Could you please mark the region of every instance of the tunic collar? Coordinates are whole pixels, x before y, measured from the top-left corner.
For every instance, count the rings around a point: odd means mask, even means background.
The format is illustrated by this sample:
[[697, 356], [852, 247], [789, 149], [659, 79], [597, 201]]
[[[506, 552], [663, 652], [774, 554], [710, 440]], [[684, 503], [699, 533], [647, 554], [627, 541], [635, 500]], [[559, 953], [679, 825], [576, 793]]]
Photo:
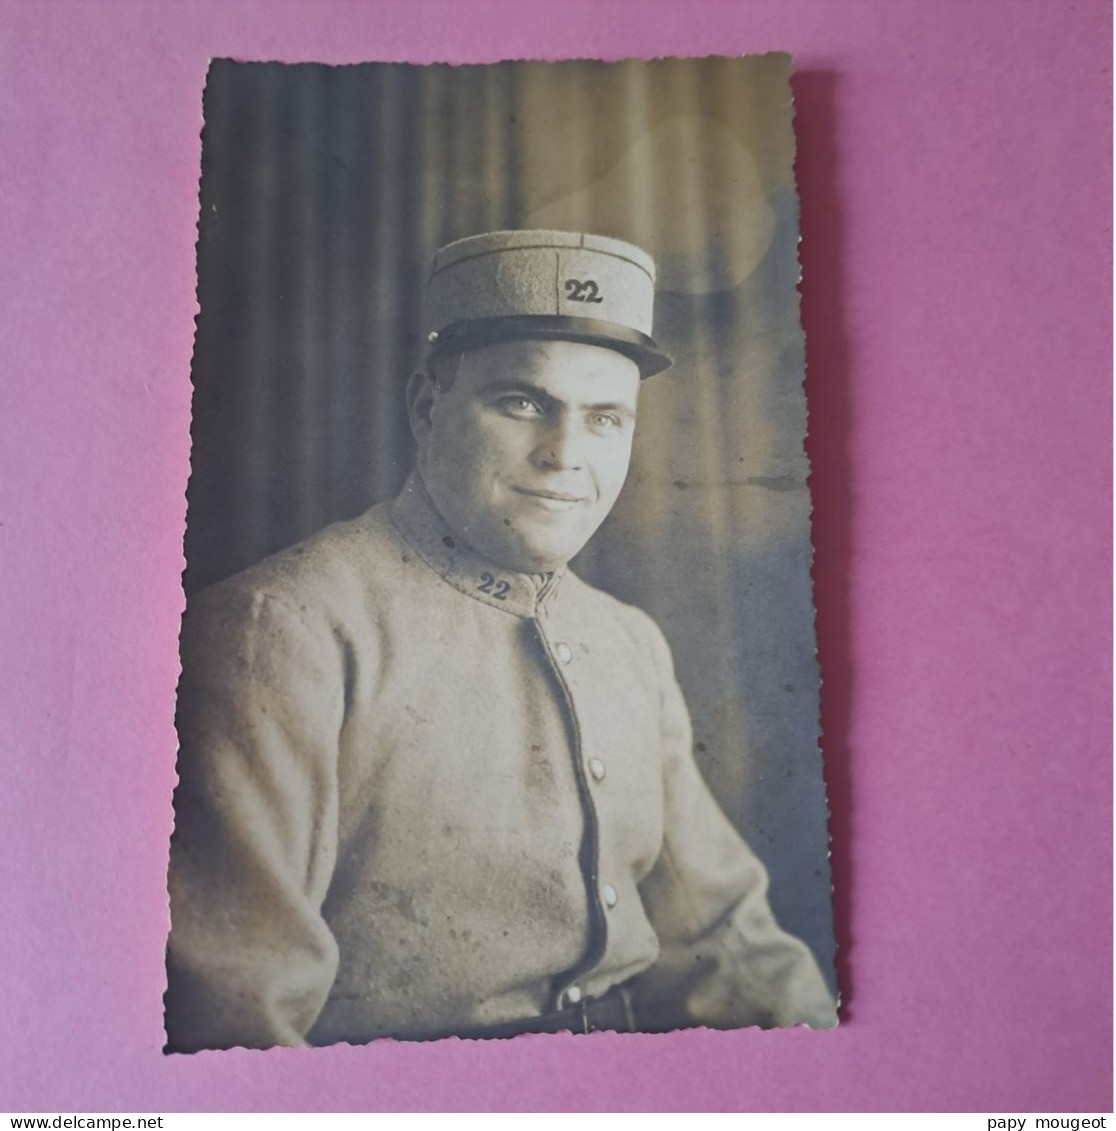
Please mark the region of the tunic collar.
[[452, 531], [435, 507], [417, 471], [412, 471], [398, 496], [389, 506], [389, 513], [395, 526], [423, 560], [447, 583], [470, 597], [517, 616], [531, 618], [547, 615], [565, 569], [553, 573], [533, 574], [511, 571], [495, 564], [475, 551], [458, 535]]

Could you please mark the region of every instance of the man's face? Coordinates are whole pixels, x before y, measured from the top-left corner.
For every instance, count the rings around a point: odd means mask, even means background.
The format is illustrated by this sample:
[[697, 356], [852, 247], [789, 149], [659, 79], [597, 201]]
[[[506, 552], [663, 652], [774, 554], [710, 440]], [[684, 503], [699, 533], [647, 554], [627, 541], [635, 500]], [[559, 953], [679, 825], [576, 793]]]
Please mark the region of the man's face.
[[611, 510], [625, 479], [629, 465], [640, 379], [636, 363], [611, 349], [574, 342], [519, 341], [494, 344], [465, 352], [447, 386], [424, 385], [413, 388], [411, 403], [421, 476], [438, 510], [454, 530], [477, 551], [506, 568], [526, 572], [545, 572], [562, 566], [582, 548]]

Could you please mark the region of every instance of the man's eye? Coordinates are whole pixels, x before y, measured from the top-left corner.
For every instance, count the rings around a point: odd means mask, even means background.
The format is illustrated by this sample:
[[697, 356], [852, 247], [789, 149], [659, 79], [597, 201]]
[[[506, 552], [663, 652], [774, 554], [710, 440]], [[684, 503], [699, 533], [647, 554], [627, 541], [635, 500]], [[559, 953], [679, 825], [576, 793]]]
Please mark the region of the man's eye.
[[526, 396], [516, 395], [502, 398], [499, 402], [500, 409], [514, 416], [533, 416], [541, 414], [541, 408], [537, 402]]
[[610, 413], [593, 413], [589, 419], [590, 425], [598, 431], [605, 431], [619, 429], [622, 423], [621, 419], [618, 415]]

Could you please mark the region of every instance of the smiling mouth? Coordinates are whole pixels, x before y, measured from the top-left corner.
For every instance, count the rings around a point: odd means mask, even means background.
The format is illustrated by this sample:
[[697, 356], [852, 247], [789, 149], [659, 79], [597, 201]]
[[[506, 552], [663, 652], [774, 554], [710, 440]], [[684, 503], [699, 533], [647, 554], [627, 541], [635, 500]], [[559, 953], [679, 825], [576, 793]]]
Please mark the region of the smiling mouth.
[[583, 504], [588, 501], [585, 497], [569, 493], [542, 489], [529, 489], [517, 487], [512, 487], [514, 491], [545, 509], [560, 510], [567, 510], [577, 505]]

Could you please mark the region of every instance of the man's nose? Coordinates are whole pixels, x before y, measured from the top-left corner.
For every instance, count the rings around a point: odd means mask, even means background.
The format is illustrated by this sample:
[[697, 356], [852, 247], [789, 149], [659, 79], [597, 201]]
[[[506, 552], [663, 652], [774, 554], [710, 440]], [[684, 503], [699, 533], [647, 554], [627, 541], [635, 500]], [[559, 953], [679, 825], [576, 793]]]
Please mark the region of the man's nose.
[[550, 423], [543, 433], [532, 455], [535, 465], [546, 470], [576, 470], [581, 467], [584, 457], [581, 445], [581, 437], [568, 418], [563, 416]]

